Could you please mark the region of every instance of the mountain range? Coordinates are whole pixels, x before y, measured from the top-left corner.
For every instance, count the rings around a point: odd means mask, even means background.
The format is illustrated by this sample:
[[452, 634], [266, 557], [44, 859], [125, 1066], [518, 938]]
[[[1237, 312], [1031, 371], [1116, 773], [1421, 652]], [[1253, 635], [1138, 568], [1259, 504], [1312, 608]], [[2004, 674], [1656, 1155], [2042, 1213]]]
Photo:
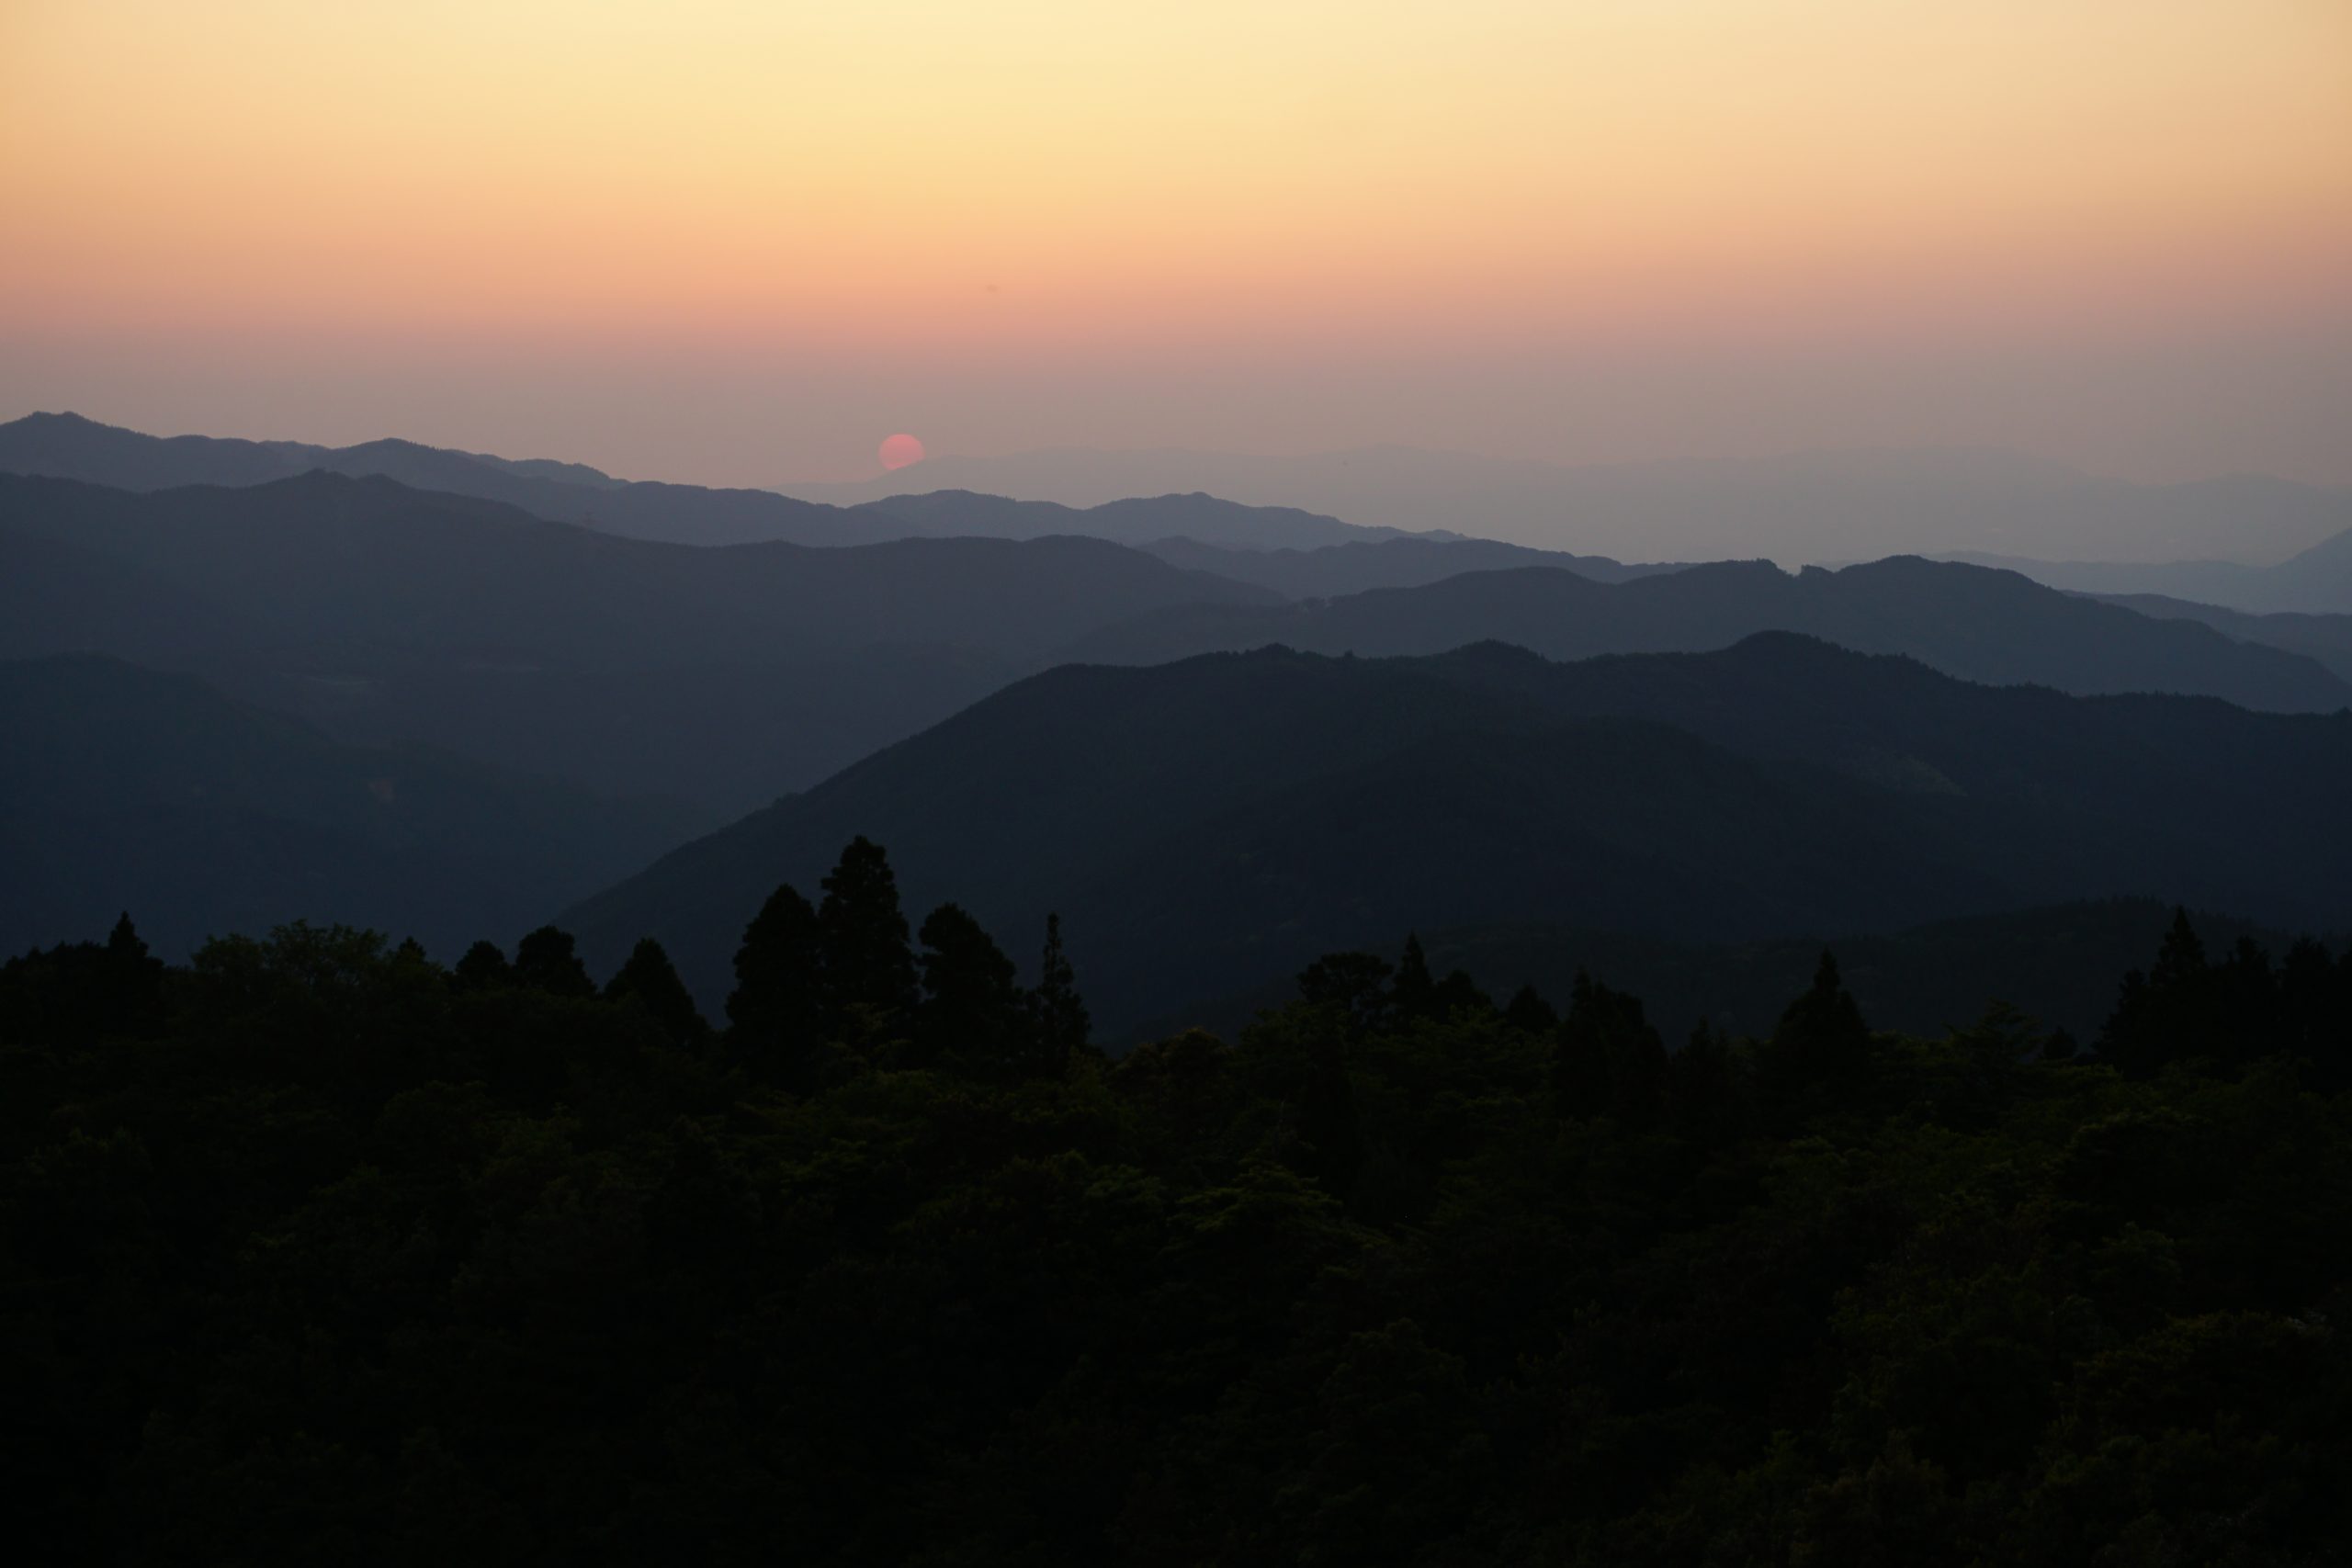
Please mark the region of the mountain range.
[[1362, 527], [1294, 508], [1244, 506], [1197, 492], [1118, 499], [1085, 509], [961, 491], [889, 496], [854, 508], [812, 503], [762, 491], [618, 479], [582, 464], [505, 458], [387, 438], [343, 447], [195, 436], [156, 437], [67, 414], [37, 413], [0, 425], [0, 472], [70, 479], [141, 492], [198, 485], [249, 488], [316, 472], [389, 479], [409, 487], [504, 503], [537, 517], [641, 539], [718, 546], [754, 543], [847, 546], [912, 537], [982, 536], [1025, 539], [1069, 534], [1135, 543], [1177, 536], [1247, 548], [1304, 548], [1400, 536], [1398, 529]]
[[1909, 660], [1862, 655], [1789, 634], [1766, 634], [1715, 653], [1610, 657], [1560, 664], [1492, 643], [1424, 659], [1338, 659], [1272, 649], [1136, 669], [1066, 665], [1022, 682], [792, 798], [677, 851], [567, 914], [590, 953], [610, 964], [645, 934], [661, 938], [706, 1002], [723, 998], [741, 928], [778, 882], [812, 890], [844, 841], [862, 833], [890, 848], [913, 915], [951, 897], [1011, 938], [1058, 912], [1099, 1016], [1125, 1026], [1285, 975], [1319, 952], [1386, 941], [1407, 928], [1539, 920], [1691, 941], [1889, 931], [1922, 921], [2083, 897], [2151, 893], [2286, 926], [2338, 927], [2352, 919], [2351, 716], [2264, 716], [2206, 698], [2084, 697], [1958, 682]]
[[2058, 589], [2110, 597], [2159, 596], [2256, 615], [2291, 613], [2327, 615], [2352, 613], [2352, 532], [2332, 536], [2271, 566], [2251, 566], [2225, 560], [2191, 559], [2155, 563], [2101, 560], [2058, 560], [1966, 552], [1951, 553], [1949, 558], [2014, 570]]
[[1864, 652], [1905, 653], [1953, 676], [1998, 684], [2033, 682], [2083, 694], [2151, 690], [2221, 696], [2246, 706], [2275, 711], [2331, 711], [2352, 705], [2352, 683], [2304, 655], [2244, 641], [2190, 618], [2160, 619], [2059, 592], [2014, 573], [1909, 557], [1831, 570], [1815, 567], [1787, 574], [1769, 562], [1721, 562], [1607, 583], [1574, 571], [1535, 568], [1464, 573], [1416, 587], [1372, 591], [1324, 603], [1171, 606], [1087, 636], [1065, 651], [1078, 660], [1135, 664], [1277, 644], [1304, 650], [1377, 656], [1436, 653], [1483, 639], [1499, 639], [1558, 660], [1605, 653], [1707, 650], [1766, 629], [1801, 632]]
[[[1415, 530], [1439, 528], [1537, 547], [1644, 560], [1770, 558], [1786, 563], [1849, 561], [1906, 552], [1978, 551], [2030, 558], [2164, 561], [2208, 558], [2269, 566], [2352, 528], [2352, 491], [2247, 474], [2160, 485], [2107, 478], [2016, 452], [1960, 448], [1797, 453], [1770, 457], [1572, 465], [1389, 446], [1294, 457], [1179, 450], [1045, 451], [989, 457], [939, 457], [859, 484], [786, 486], [800, 498], [854, 504], [914, 490], [967, 489], [1083, 506], [1121, 496], [1200, 490], [1251, 504], [1298, 507], [1362, 523]], [[2262, 607], [2352, 609], [2346, 604]]]
[[1102, 625], [1176, 604], [1277, 602], [1272, 592], [1192, 571], [1098, 539], [917, 539], [831, 549], [780, 544], [702, 548], [632, 540], [544, 521], [501, 503], [411, 490], [390, 480], [314, 473], [248, 488], [201, 487], [138, 494], [69, 481], [0, 475], [0, 554], [12, 567], [0, 589], [0, 656], [94, 650], [201, 673], [233, 694], [308, 716], [350, 742], [421, 741], [613, 794], [670, 794], [729, 814], [816, 780], [1038, 666], [1058, 647]]
[[[202, 675], [230, 694], [300, 716], [350, 744], [424, 743], [610, 795], [660, 795], [729, 816], [808, 785], [1020, 677], [1065, 660], [1133, 663], [1277, 643], [1326, 652], [1431, 653], [1491, 638], [1553, 655], [1721, 648], [1757, 629], [1801, 630], [1873, 651], [1906, 652], [1952, 674], [2086, 693], [2155, 690], [2216, 694], [2267, 710], [2330, 710], [2352, 701], [2352, 685], [2301, 654], [2252, 645], [2193, 622], [2155, 619], [1977, 568], [1910, 560], [1790, 576], [1760, 561], [1647, 572], [1610, 561], [1453, 574], [1417, 586], [1290, 602], [1283, 592], [1367, 573], [1442, 571], [1436, 551], [1516, 561], [1531, 554], [1484, 541], [1391, 540], [1297, 552], [1248, 552], [1168, 539], [1139, 551], [1094, 538], [916, 538], [857, 547], [692, 547], [629, 539], [545, 520], [505, 504], [316, 471], [260, 485], [130, 492], [66, 480], [0, 476], [0, 657], [89, 650]], [[1177, 563], [1272, 568], [1255, 583]]]

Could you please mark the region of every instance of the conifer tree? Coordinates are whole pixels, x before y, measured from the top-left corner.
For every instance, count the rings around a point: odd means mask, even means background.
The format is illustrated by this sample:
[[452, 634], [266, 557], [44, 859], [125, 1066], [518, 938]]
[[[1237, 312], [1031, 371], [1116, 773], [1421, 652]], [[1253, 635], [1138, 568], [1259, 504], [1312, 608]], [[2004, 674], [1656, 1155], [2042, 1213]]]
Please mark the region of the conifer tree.
[[1789, 1005], [1758, 1057], [1759, 1071], [1767, 1092], [1782, 1099], [1823, 1089], [1836, 1097], [1860, 1084], [1871, 1070], [1873, 1048], [1871, 1033], [1852, 996], [1844, 987], [1834, 955], [1824, 950], [1809, 989]]
[[791, 886], [780, 884], [747, 927], [732, 963], [737, 983], [725, 1006], [730, 1028], [729, 1052], [757, 1075], [804, 1089], [805, 1058], [826, 1036], [828, 1017], [814, 908]]
[[596, 996], [596, 988], [577, 953], [574, 936], [549, 924], [529, 933], [518, 943], [514, 966], [514, 978], [518, 984], [565, 998], [587, 998]]
[[1064, 951], [1058, 915], [1048, 913], [1038, 985], [1030, 996], [1033, 1027], [1043, 1066], [1052, 1074], [1064, 1070], [1071, 1055], [1091, 1044], [1091, 1016], [1076, 986], [1075, 972]]
[[827, 996], [834, 1010], [863, 1009], [880, 1015], [910, 1010], [918, 998], [916, 968], [894, 875], [883, 849], [861, 835], [845, 847], [835, 868], [822, 882], [824, 896], [817, 913], [817, 937]]
[[503, 952], [495, 944], [485, 940], [474, 942], [460, 958], [452, 972], [453, 982], [459, 990], [476, 991], [511, 985], [514, 979], [512, 968]]
[[707, 1026], [661, 943], [650, 937], [639, 940], [628, 961], [606, 985], [605, 996], [616, 1001], [634, 999], [674, 1039], [684, 1042], [695, 1039], [707, 1032]]
[[1515, 1027], [1531, 1033], [1549, 1033], [1560, 1022], [1557, 1012], [1531, 982], [1522, 985], [1511, 998], [1504, 1010], [1505, 1019]]
[[1432, 978], [1423, 950], [1416, 933], [1408, 936], [1399, 959], [1391, 990], [1391, 1005], [1398, 1015], [1405, 1018], [1429, 1018], [1437, 1013], [1437, 987]]
[[921, 927], [922, 1000], [918, 1012], [917, 1044], [925, 1061], [955, 1057], [988, 1076], [1020, 1076], [1030, 1021], [1026, 998], [1017, 985], [1015, 966], [975, 919], [958, 905], [948, 903], [933, 911]]

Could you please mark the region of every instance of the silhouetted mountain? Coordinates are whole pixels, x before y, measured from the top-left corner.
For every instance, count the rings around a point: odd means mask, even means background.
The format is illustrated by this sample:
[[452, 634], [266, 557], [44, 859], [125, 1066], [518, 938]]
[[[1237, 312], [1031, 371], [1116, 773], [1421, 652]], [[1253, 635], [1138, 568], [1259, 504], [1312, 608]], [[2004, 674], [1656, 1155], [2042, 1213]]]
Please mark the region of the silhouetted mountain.
[[297, 720], [231, 701], [195, 681], [91, 656], [0, 663], [0, 949], [17, 951], [75, 931], [102, 929], [125, 908], [161, 952], [181, 954], [209, 933], [257, 932], [296, 919], [355, 923], [420, 939], [447, 960], [474, 937], [527, 930], [546, 910], [642, 863], [704, 820], [677, 807], [611, 802], [417, 748], [374, 750], [341, 746]]
[[[2274, 563], [2352, 526], [2352, 492], [2248, 475], [2181, 484], [2144, 484], [2095, 476], [2018, 453], [1964, 449], [1817, 452], [1754, 458], [1565, 465], [1391, 446], [1299, 457], [1183, 451], [1050, 451], [988, 457], [934, 457], [917, 467], [858, 484], [786, 486], [803, 499], [852, 503], [912, 489], [956, 487], [1083, 506], [1123, 496], [1201, 489], [1244, 503], [1301, 507], [1370, 525], [1448, 529], [1537, 547], [1650, 560], [1769, 557], [1787, 562], [1854, 560], [1893, 553], [1968, 550], [2148, 561], [2205, 558]], [[2344, 608], [2347, 605], [2280, 604], [2260, 608]]]
[[741, 929], [779, 881], [808, 888], [855, 833], [888, 845], [912, 908], [954, 897], [995, 931], [1024, 931], [1058, 909], [1097, 1016], [1125, 1024], [1287, 972], [1322, 950], [1391, 940], [1398, 929], [1542, 919], [1691, 941], [1874, 930], [2061, 899], [2147, 892], [2283, 923], [2337, 927], [2352, 913], [2352, 716], [2265, 716], [2207, 699], [2086, 698], [1953, 682], [1917, 664], [1773, 634], [1714, 654], [1606, 658], [1562, 665], [1492, 644], [1419, 660], [1334, 660], [1272, 649], [1137, 670], [1067, 666], [1027, 681], [797, 796], [676, 852], [564, 917], [606, 963], [648, 932], [661, 939], [703, 997], [721, 996]]
[[2352, 680], [2352, 614], [2250, 613], [2152, 594], [2090, 595], [2154, 618], [2198, 621], [2236, 640], [2281, 649], [2313, 660], [2346, 680]]
[[1397, 536], [1396, 529], [1361, 527], [1295, 509], [1246, 507], [1199, 494], [1166, 495], [1078, 510], [961, 491], [899, 497], [852, 509], [811, 503], [769, 491], [619, 480], [584, 465], [502, 458], [390, 439], [336, 448], [297, 443], [151, 436], [68, 414], [43, 413], [0, 425], [0, 472], [65, 479], [141, 491], [195, 485], [253, 486], [318, 471], [390, 479], [412, 488], [497, 502], [542, 518], [639, 539], [711, 546], [759, 543], [845, 546], [913, 537], [979, 536], [1028, 539], [1065, 534], [1136, 543], [1179, 535], [1248, 547], [1303, 547]]
[[1335, 597], [1382, 588], [1419, 586], [1467, 572], [1529, 567], [1554, 567], [1600, 581], [1615, 582], [1680, 570], [1681, 563], [1628, 565], [1604, 557], [1578, 556], [1480, 539], [1409, 536], [1301, 549], [1228, 548], [1203, 543], [1197, 536], [1144, 541], [1139, 547], [1169, 563], [1270, 588], [1294, 599]]
[[1175, 536], [1235, 551], [1315, 549], [1351, 543], [1408, 539], [1456, 540], [1458, 536], [1407, 536], [1395, 529], [1359, 527], [1335, 518], [1290, 508], [1245, 506], [1197, 492], [1117, 500], [1081, 509], [957, 490], [889, 497], [854, 508], [854, 518], [889, 520], [865, 525], [875, 537], [899, 532], [918, 536], [980, 536], [1022, 538], [1057, 535], [1086, 536], [1139, 547]]
[[2083, 695], [2147, 690], [2217, 696], [2266, 711], [2330, 711], [2352, 704], [2352, 684], [2301, 656], [2249, 645], [2187, 622], [2156, 620], [2045, 588], [2016, 574], [1906, 557], [1832, 571], [1812, 567], [1792, 576], [1765, 562], [1718, 562], [1611, 584], [1552, 568], [1468, 573], [1412, 589], [1374, 591], [1325, 603], [1266, 606], [1177, 606], [1087, 637], [1065, 652], [1073, 660], [1136, 663], [1278, 644], [1307, 651], [1383, 656], [1433, 653], [1491, 637], [1558, 659], [1611, 652], [1694, 651], [1726, 646], [1759, 630], [1798, 631], [1862, 651], [1907, 654], [1951, 675], [1996, 683], [2040, 683]]
[[12, 652], [116, 651], [200, 671], [239, 694], [303, 714], [350, 740], [418, 739], [614, 793], [673, 793], [736, 811], [810, 781], [951, 712], [1036, 664], [1049, 649], [1114, 621], [1174, 604], [1276, 602], [1272, 592], [1181, 570], [1134, 550], [1088, 538], [910, 540], [830, 550], [780, 544], [704, 549], [637, 541], [546, 522], [494, 502], [412, 491], [388, 480], [313, 474], [265, 485], [131, 493], [60, 480], [0, 476], [0, 541], [25, 570], [11, 574], [8, 593], [53, 607], [10, 626]]
[[2054, 561], [2016, 557], [1952, 553], [1949, 558], [2011, 570], [2055, 588], [2109, 598], [2156, 595], [2259, 615], [2288, 613], [2327, 615], [2352, 613], [2352, 528], [2323, 540], [2275, 566], [2255, 567], [2217, 560], [2187, 560], [2158, 564], [2090, 560]]

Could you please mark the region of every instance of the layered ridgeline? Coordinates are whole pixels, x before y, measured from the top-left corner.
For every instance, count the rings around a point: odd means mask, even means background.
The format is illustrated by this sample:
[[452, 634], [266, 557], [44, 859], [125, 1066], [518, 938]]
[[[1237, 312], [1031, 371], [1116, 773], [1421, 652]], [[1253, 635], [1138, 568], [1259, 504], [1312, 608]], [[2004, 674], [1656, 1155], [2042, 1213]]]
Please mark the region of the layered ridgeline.
[[1619, 652], [1705, 651], [1762, 630], [1797, 631], [1861, 651], [1906, 654], [1954, 676], [1994, 683], [2036, 683], [2082, 694], [2150, 691], [2220, 696], [2246, 706], [2275, 711], [2331, 711], [2352, 705], [2352, 683], [2304, 654], [2246, 641], [2190, 618], [2159, 619], [2046, 588], [2017, 573], [1905, 557], [1831, 570], [1812, 567], [1792, 575], [1765, 561], [1715, 563], [1611, 582], [1577, 572], [1536, 568], [1465, 573], [1413, 588], [1368, 592], [1324, 603], [1174, 606], [1089, 636], [1063, 650], [1073, 660], [1139, 664], [1277, 644], [1303, 650], [1376, 656], [1432, 654], [1491, 637], [1561, 660]]
[[2099, 595], [2109, 602], [2154, 618], [2196, 621], [2211, 626], [2237, 640], [2278, 648], [2310, 658], [2346, 681], [2352, 681], [2352, 614], [2249, 613], [2151, 593]]
[[2150, 696], [2094, 699], [1957, 682], [1907, 660], [1865, 657], [1792, 635], [1765, 635], [1715, 654], [1616, 657], [1563, 665], [1493, 644], [1418, 660], [1332, 659], [1273, 649], [1148, 668], [1064, 667], [1022, 683], [799, 795], [674, 853], [564, 917], [608, 966], [643, 934], [663, 941], [699, 997], [722, 997], [743, 928], [778, 882], [812, 887], [843, 841], [861, 833], [888, 845], [914, 908], [956, 896], [995, 930], [1027, 931], [1058, 910], [1102, 1019], [1125, 1026], [1290, 972], [1317, 952], [1386, 939], [1405, 928], [1539, 920], [1699, 941], [1896, 929], [1930, 919], [2089, 897], [2149, 893], [2284, 926], [2335, 930], [2352, 922], [2352, 716], [2266, 716], [2211, 700]]
[[1092, 538], [910, 540], [831, 549], [779, 544], [706, 548], [629, 540], [539, 519], [495, 502], [411, 490], [388, 480], [315, 474], [252, 488], [199, 487], [142, 495], [58, 479], [0, 478], [0, 655], [102, 651], [198, 672], [236, 695], [299, 714], [356, 743], [418, 740], [607, 792], [673, 794], [729, 815], [819, 779], [1039, 666], [1052, 649], [1099, 627], [1175, 604], [1275, 602], [1273, 592], [1179, 568]]
[[1438, 525], [1488, 538], [1640, 559], [1705, 559], [1765, 555], [1790, 561], [1845, 561], [1893, 553], [1970, 550], [2059, 559], [2275, 563], [2352, 529], [2352, 491], [2246, 474], [2181, 483], [2142, 483], [2089, 473], [2023, 453], [1962, 448], [1803, 452], [1767, 457], [1567, 465], [1391, 446], [1336, 453], [1266, 456], [1180, 450], [1043, 452], [989, 457], [944, 457], [859, 484], [789, 487], [807, 499], [856, 503], [907, 491], [956, 487], [1090, 505], [1119, 496], [1201, 489], [1247, 503], [1299, 507], [1362, 523], [1417, 529]]
[[1390, 551], [1408, 572], [1443, 570], [1432, 549], [1486, 557], [1511, 547], [1402, 540], [1289, 555], [1159, 543], [1152, 550], [1179, 561], [1271, 562], [1257, 585], [1091, 538], [908, 540], [832, 549], [778, 545], [699, 548], [629, 540], [534, 518], [506, 505], [314, 473], [258, 487], [131, 493], [67, 481], [0, 477], [0, 654], [93, 650], [200, 673], [232, 694], [299, 714], [353, 743], [425, 742], [608, 793], [668, 793], [731, 814], [809, 784], [1035, 670], [1070, 658], [1133, 660], [1272, 642], [1364, 652], [1427, 652], [1495, 637], [1556, 653], [1724, 647], [1757, 628], [1800, 629], [1864, 649], [1908, 653], [1955, 674], [2090, 693], [2153, 689], [2219, 694], [2258, 708], [2332, 710], [2352, 697], [2352, 687], [2299, 655], [2245, 645], [2198, 624], [2165, 624], [1975, 569], [1904, 561], [1792, 578], [1758, 562], [1599, 582], [1585, 574], [1626, 567], [1469, 573], [1417, 588], [1286, 605], [1278, 598], [1320, 571], [1336, 581]]
[[551, 908], [623, 874], [695, 828], [699, 818], [668, 806], [599, 801], [580, 792], [415, 748], [368, 749], [338, 745], [300, 721], [228, 700], [194, 680], [83, 655], [0, 664], [0, 943], [12, 953], [71, 932], [102, 929], [128, 908], [164, 953], [182, 956], [206, 937], [307, 918], [343, 921], [418, 939], [450, 957], [481, 930], [521, 931]]
[[249, 488], [316, 472], [370, 478], [511, 505], [536, 516], [639, 538], [704, 545], [784, 542], [810, 546], [854, 545], [904, 537], [1085, 536], [1135, 544], [1175, 536], [1250, 548], [1301, 548], [1407, 536], [1397, 528], [1364, 528], [1297, 508], [1245, 506], [1193, 492], [1121, 500], [1083, 509], [962, 491], [892, 497], [852, 507], [814, 503], [763, 491], [616, 479], [585, 465], [506, 458], [387, 439], [342, 447], [191, 436], [160, 438], [66, 414], [36, 414], [0, 425], [0, 472], [65, 479], [139, 491], [198, 485]]
[[2011, 570], [2066, 591], [2121, 598], [2151, 594], [2252, 615], [2352, 615], [2352, 530], [2322, 540], [2274, 565], [2251, 566], [2227, 560], [2195, 559], [2154, 564], [2107, 560], [2052, 560], [1997, 554], [1960, 554], [1951, 558]]

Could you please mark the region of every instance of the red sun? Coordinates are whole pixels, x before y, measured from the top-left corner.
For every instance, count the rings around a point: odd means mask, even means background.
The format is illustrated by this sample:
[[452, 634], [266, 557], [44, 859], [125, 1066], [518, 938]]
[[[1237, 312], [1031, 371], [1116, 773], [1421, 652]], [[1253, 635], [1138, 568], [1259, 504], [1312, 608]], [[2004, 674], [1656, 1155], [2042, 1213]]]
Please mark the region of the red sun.
[[924, 457], [924, 449], [921, 441], [911, 434], [893, 434], [881, 442], [878, 450], [880, 462], [886, 470], [895, 470], [921, 462]]

